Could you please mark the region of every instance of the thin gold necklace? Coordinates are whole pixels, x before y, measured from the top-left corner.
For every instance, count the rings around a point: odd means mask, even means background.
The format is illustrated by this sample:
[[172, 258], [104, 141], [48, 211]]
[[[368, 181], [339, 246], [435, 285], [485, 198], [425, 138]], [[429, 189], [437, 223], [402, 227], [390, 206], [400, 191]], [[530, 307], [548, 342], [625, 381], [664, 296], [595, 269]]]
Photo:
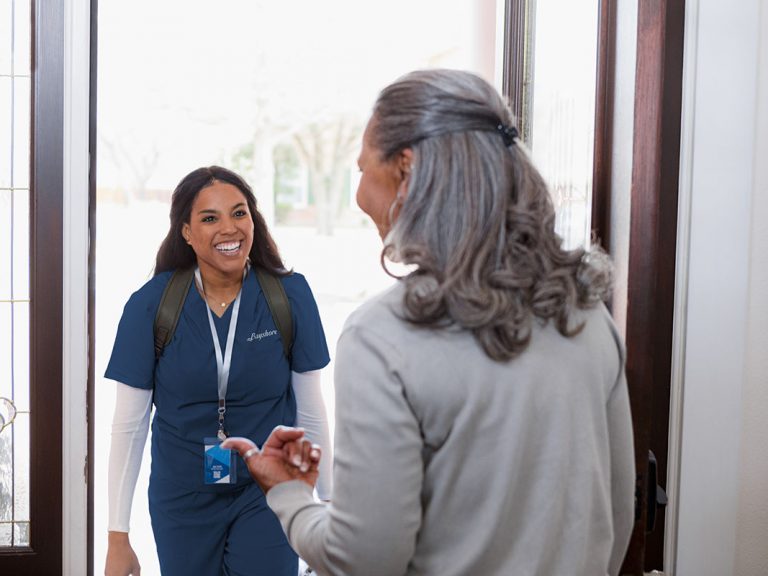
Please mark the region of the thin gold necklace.
[[[234, 301], [235, 300], [232, 300], [228, 301], [221, 301], [220, 304], [221, 308], [226, 308], [230, 303]], [[208, 298], [209, 302], [210, 302], [215, 305], [217, 302], [218, 301], [213, 301], [212, 303], [210, 298]]]
[[[199, 292], [203, 295], [208, 303], [214, 305], [219, 304], [222, 309], [225, 308], [235, 300], [237, 296], [228, 301], [222, 301], [212, 300], [210, 296], [206, 294], [204, 288], [200, 286], [197, 286]], [[242, 280], [238, 289], [238, 294], [242, 287]], [[245, 270], [244, 272], [243, 281], [245, 277]], [[197, 285], [197, 280], [195, 284]]]

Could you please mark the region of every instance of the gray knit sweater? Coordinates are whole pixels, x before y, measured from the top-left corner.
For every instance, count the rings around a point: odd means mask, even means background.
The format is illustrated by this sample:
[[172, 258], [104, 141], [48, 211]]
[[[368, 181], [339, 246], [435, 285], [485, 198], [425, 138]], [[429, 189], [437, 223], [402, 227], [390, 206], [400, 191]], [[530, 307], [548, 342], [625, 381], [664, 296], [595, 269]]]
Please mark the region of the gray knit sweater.
[[604, 306], [580, 313], [586, 327], [577, 336], [565, 339], [551, 324], [535, 326], [529, 347], [517, 358], [504, 364], [489, 360], [470, 333], [457, 329], [435, 330], [416, 327], [400, 319], [403, 288], [400, 284], [365, 304], [350, 317], [339, 340], [335, 374], [336, 406], [334, 497], [331, 505], [314, 504], [310, 488], [298, 480], [281, 484], [268, 492], [268, 503], [277, 514], [295, 550], [321, 575], [372, 576], [425, 575], [599, 576], [618, 573], [633, 524], [634, 461], [631, 423], [621, 341]]

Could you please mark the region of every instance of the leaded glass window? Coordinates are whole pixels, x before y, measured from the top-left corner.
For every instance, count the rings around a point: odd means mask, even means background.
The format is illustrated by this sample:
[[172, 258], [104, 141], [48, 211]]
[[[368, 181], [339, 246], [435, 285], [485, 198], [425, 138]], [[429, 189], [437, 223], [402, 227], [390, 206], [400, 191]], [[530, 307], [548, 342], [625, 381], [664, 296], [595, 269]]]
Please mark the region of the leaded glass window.
[[30, 259], [29, 241], [30, 203], [29, 186], [31, 117], [30, 112], [31, 90], [31, 18], [30, 3], [22, 0], [0, 0], [0, 547], [17, 547], [30, 545], [30, 465], [29, 320], [30, 298], [29, 281]]

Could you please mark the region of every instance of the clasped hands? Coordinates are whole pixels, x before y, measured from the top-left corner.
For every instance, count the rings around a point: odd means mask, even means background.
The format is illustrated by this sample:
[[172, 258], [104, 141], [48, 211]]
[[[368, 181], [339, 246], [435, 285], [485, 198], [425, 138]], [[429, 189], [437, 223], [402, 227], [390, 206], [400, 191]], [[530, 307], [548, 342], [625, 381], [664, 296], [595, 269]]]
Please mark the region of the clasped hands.
[[304, 435], [304, 429], [282, 426], [277, 426], [264, 443], [261, 450], [251, 440], [241, 437], [230, 437], [221, 444], [222, 448], [236, 450], [245, 461], [251, 475], [265, 493], [277, 484], [298, 478], [314, 488], [318, 475], [318, 467], [321, 456], [321, 449], [319, 445], [311, 443]]

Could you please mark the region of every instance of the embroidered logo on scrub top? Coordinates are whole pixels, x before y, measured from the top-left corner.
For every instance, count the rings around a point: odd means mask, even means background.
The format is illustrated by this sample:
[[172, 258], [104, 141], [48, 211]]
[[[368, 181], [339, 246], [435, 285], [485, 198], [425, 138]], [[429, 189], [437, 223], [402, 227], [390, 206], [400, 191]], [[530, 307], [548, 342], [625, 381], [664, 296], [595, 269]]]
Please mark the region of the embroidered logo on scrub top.
[[247, 340], [248, 342], [259, 341], [267, 337], [278, 335], [278, 330], [266, 330], [259, 333], [253, 333], [249, 336]]

